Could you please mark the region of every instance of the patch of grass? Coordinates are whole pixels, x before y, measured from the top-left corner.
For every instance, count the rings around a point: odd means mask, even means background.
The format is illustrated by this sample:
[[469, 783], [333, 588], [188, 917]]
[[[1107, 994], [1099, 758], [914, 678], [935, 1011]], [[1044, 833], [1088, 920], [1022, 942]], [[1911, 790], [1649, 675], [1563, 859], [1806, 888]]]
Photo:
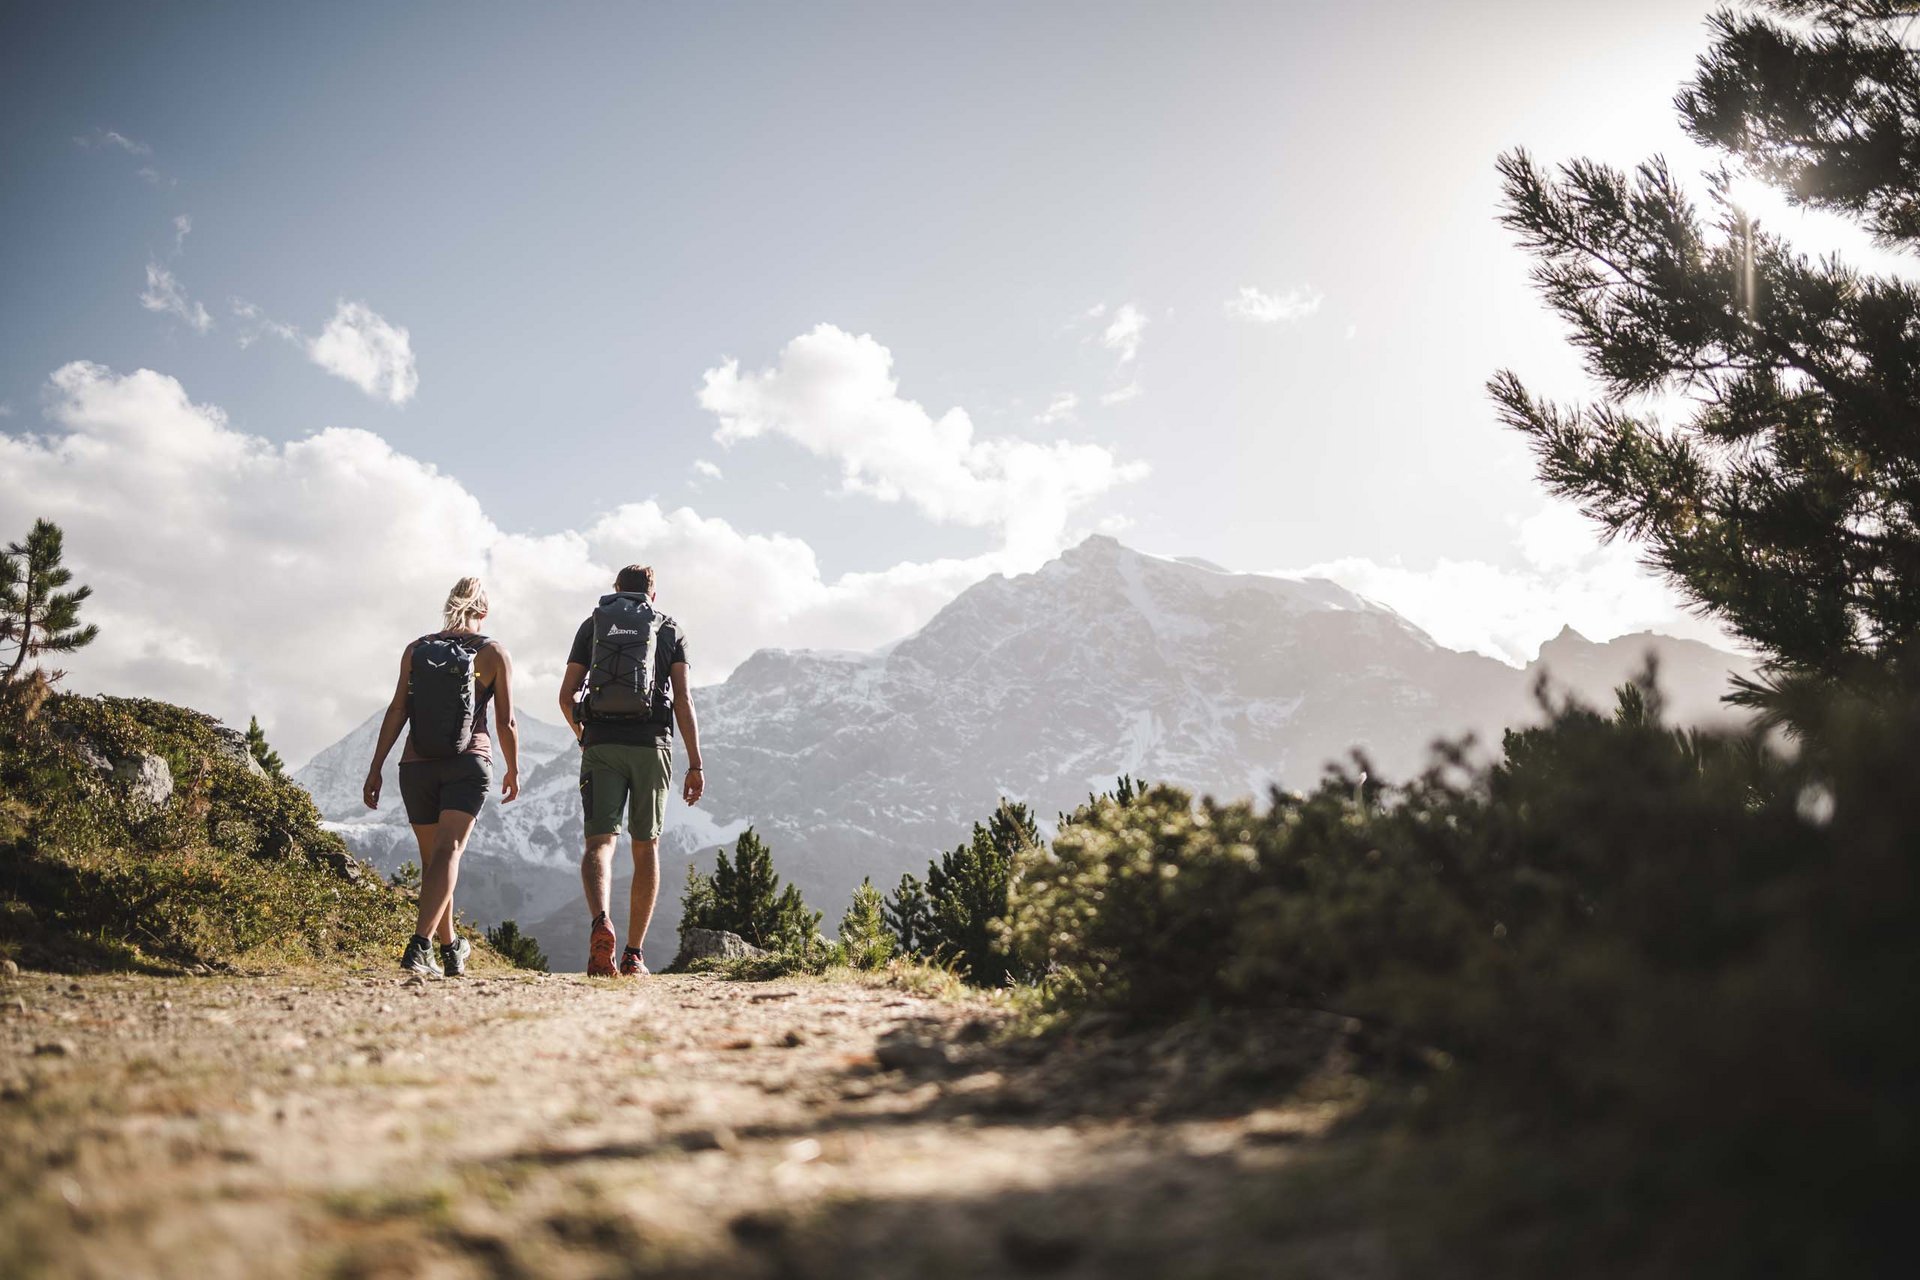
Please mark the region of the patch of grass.
[[[344, 843], [324, 829], [307, 793], [287, 779], [256, 774], [211, 717], [155, 700], [59, 694], [30, 717], [0, 721], [0, 951], [25, 966], [62, 971], [134, 970], [175, 973], [198, 964], [274, 966], [338, 962], [342, 957], [397, 952], [414, 923], [412, 904], [370, 871], [352, 879]], [[165, 760], [173, 784], [172, 796], [160, 807], [144, 806], [96, 766], [102, 761], [130, 760], [145, 754]]]

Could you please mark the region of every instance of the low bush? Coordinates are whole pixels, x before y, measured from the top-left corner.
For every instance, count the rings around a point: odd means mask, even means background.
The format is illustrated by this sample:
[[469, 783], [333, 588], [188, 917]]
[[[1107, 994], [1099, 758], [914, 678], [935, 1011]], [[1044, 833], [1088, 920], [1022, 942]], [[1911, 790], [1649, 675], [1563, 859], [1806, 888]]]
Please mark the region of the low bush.
[[1679, 732], [1663, 725], [1649, 684], [1624, 690], [1614, 716], [1563, 706], [1544, 727], [1508, 734], [1499, 763], [1471, 768], [1460, 751], [1443, 750], [1425, 776], [1395, 788], [1336, 770], [1311, 795], [1274, 795], [1268, 807], [1200, 802], [1166, 786], [1094, 801], [1015, 863], [1006, 938], [1058, 1006], [1113, 1008], [1142, 1019], [1174, 1019], [1212, 1007], [1311, 1007], [1360, 1017], [1443, 1068], [1424, 1081], [1416, 1118], [1447, 1140], [1411, 1147], [1413, 1236], [1430, 1273], [1475, 1269], [1538, 1274], [1873, 1274], [1887, 1261], [1920, 1156], [1920, 1007], [1910, 975], [1920, 971], [1920, 809], [1920, 698], [1834, 700], [1791, 751], [1754, 737]]

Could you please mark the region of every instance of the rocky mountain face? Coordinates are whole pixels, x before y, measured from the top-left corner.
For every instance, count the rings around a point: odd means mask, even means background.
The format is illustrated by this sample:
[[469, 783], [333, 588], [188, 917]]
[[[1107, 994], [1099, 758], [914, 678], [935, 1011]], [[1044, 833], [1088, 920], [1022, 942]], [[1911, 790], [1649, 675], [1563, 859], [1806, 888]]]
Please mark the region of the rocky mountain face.
[[[686, 864], [752, 823], [771, 843], [779, 866], [833, 922], [863, 875], [886, 887], [960, 839], [1006, 795], [1050, 819], [1125, 774], [1225, 796], [1311, 786], [1326, 764], [1360, 748], [1387, 778], [1420, 769], [1434, 740], [1470, 732], [1496, 747], [1500, 730], [1538, 717], [1533, 690], [1544, 672], [1554, 687], [1600, 705], [1653, 654], [1676, 719], [1714, 719], [1729, 672], [1749, 670], [1746, 660], [1701, 644], [1642, 634], [1597, 644], [1564, 630], [1526, 671], [1440, 646], [1400, 616], [1330, 582], [1233, 573], [1201, 562], [1153, 557], [1096, 536], [1029, 575], [989, 578], [962, 593], [915, 635], [872, 654], [761, 650], [718, 685], [697, 690], [709, 794], [696, 810], [671, 801], [650, 959], [669, 959]], [[563, 969], [584, 964], [585, 911], [579, 906], [577, 752], [565, 730], [523, 719], [522, 799], [503, 808], [489, 802], [463, 866], [458, 901], [477, 920], [517, 917]], [[386, 869], [417, 856], [391, 779], [380, 815], [360, 807], [359, 791], [378, 715], [296, 775], [356, 852]], [[616, 916], [624, 916], [625, 880], [616, 885]]]

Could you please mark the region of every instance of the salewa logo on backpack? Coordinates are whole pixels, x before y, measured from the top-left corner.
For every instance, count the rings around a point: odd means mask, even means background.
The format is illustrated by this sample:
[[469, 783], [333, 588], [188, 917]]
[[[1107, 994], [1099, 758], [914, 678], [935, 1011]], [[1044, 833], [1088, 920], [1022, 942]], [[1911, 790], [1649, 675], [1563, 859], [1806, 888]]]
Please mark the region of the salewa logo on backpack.
[[483, 636], [458, 637], [435, 635], [421, 638], [414, 646], [409, 667], [408, 694], [410, 734], [414, 754], [426, 758], [445, 758], [459, 754], [472, 746], [477, 708], [475, 681], [476, 652], [487, 643]]

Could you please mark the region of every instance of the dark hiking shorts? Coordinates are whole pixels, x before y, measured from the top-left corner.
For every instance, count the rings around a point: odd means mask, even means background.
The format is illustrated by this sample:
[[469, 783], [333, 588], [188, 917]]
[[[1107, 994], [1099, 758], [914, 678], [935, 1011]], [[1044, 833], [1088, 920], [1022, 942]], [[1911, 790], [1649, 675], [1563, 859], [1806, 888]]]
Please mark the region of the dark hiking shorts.
[[399, 779], [402, 798], [409, 822], [416, 825], [437, 824], [443, 811], [454, 811], [478, 816], [483, 806], [490, 786], [490, 760], [471, 753], [447, 758], [404, 762], [399, 767]]
[[603, 743], [583, 749], [580, 780], [585, 834], [590, 837], [618, 834], [624, 815], [632, 839], [653, 840], [661, 835], [672, 768], [672, 754], [670, 745], [636, 745]]

